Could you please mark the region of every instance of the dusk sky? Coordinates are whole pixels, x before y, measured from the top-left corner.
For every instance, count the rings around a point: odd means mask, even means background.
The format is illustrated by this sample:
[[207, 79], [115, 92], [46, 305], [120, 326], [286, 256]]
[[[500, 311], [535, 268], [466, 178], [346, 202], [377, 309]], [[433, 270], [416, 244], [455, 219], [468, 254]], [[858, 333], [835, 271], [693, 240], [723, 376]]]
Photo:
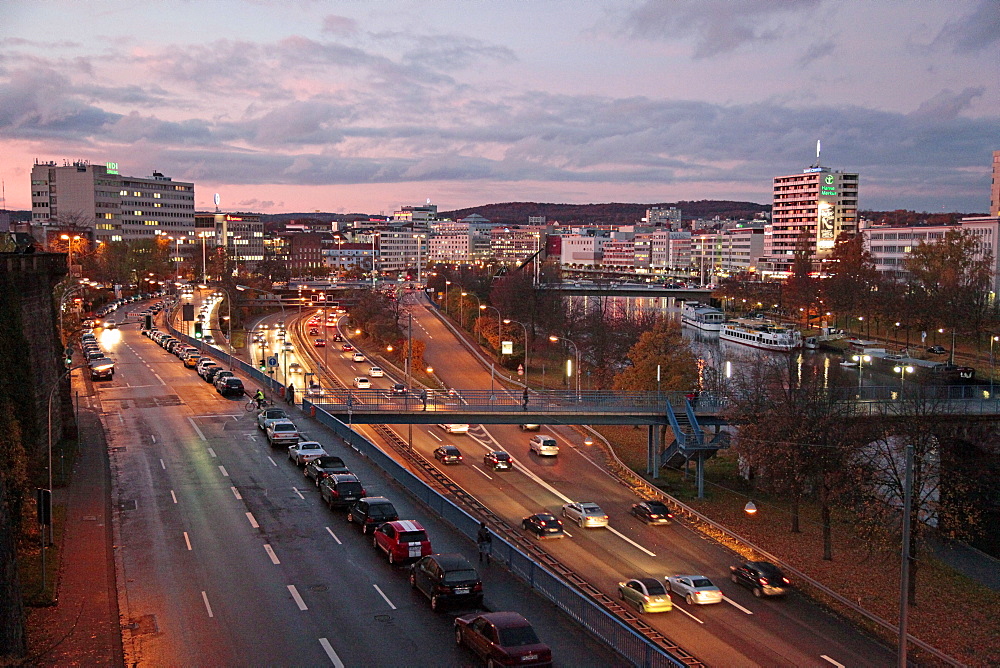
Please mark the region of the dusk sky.
[[756, 0], [569, 1], [555, 0], [188, 2], [0, 1], [0, 170], [9, 209], [30, 209], [30, 167], [37, 160], [117, 162], [123, 175], [148, 176], [154, 171], [196, 184], [196, 208], [213, 209], [213, 193], [220, 192], [223, 209], [266, 213], [319, 211], [379, 213], [429, 200], [443, 210], [506, 201], [573, 203], [733, 199], [769, 203], [772, 177], [797, 172], [815, 162], [816, 140], [822, 140], [822, 165], [860, 173], [860, 209], [988, 212], [991, 152], [1000, 148], [1000, 2], [993, 0]]

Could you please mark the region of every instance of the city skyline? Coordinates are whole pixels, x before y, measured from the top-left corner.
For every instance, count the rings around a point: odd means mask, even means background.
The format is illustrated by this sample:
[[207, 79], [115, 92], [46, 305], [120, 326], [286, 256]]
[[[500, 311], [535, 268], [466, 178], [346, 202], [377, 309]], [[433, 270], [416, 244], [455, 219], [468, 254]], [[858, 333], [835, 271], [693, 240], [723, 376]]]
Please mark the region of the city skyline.
[[9, 209], [30, 209], [30, 173], [34, 160], [116, 162], [124, 173], [146, 177], [154, 171], [196, 184], [196, 208], [208, 211], [219, 191], [224, 209], [286, 212], [389, 213], [401, 205], [431, 201], [445, 210], [509, 201], [584, 203], [728, 199], [770, 203], [771, 178], [814, 164], [816, 140], [822, 140], [821, 164], [860, 174], [859, 209], [984, 212], [989, 210], [991, 156], [1000, 133], [1000, 4], [988, 1], [922, 2], [798, 1], [672, 2], [482, 4], [449, 2], [156, 4], [5, 3], [0, 24], [0, 172]]

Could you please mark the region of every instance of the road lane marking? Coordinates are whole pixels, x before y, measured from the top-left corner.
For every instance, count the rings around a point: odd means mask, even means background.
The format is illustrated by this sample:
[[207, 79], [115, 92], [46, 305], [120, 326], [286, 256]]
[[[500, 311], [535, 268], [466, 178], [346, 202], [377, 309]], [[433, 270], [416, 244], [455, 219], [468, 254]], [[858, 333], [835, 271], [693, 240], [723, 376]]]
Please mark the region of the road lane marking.
[[344, 665], [332, 647], [327, 638], [319, 638], [319, 641], [322, 647], [330, 659], [333, 665], [337, 668], [344, 668]]
[[163, 459], [159, 459], [160, 464], [162, 469], [165, 470], [165, 464]]
[[342, 543], [338, 537], [335, 534], [330, 527], [324, 527], [327, 531], [339, 545], [342, 545]]
[[269, 456], [267, 456], [268, 460], [272, 463], [272, 465], [276, 467], [277, 465], [275, 461]]
[[694, 615], [675, 603], [672, 610], [681, 612], [700, 624], [704, 624], [704, 621]]
[[287, 587], [294, 600], [300, 611], [304, 611], [308, 610], [308, 608], [298, 592], [294, 585], [288, 585]]
[[247, 517], [252, 527], [256, 529], [259, 528], [259, 525], [251, 512], [246, 512], [245, 514]]
[[272, 548], [269, 544], [264, 544], [263, 548], [270, 558], [273, 564], [278, 565], [281, 563]]
[[192, 549], [191, 543], [189, 537], [188, 532], [183, 532], [185, 542], [188, 550], [191, 551]]
[[153, 436], [151, 433], [150, 437], [153, 444], [157, 443], [156, 442], [156, 438], [154, 434]]
[[208, 441], [197, 425], [191, 417], [188, 417], [187, 419], [195, 430], [198, 435], [203, 441]]
[[397, 608], [380, 588], [377, 584], [373, 584], [373, 586], [390, 607], [392, 610], [396, 610]]
[[837, 668], [845, 668], [844, 664], [842, 664], [829, 657], [826, 655], [822, 655], [819, 657], [827, 661]]
[[153, 374], [162, 385], [166, 385], [166, 383], [159, 375], [155, 373]]
[[609, 531], [616, 535], [623, 540], [652, 557], [656, 557], [656, 554], [645, 548], [621, 533], [609, 525], [605, 528]]
[[220, 471], [224, 477], [229, 477], [229, 475], [227, 471], [224, 466], [220, 465], [218, 467]]
[[204, 604], [207, 610], [208, 615], [211, 619], [214, 615], [205, 590], [201, 592]]
[[176, 504], [178, 503], [174, 490], [171, 490], [170, 493], [174, 504]]
[[474, 464], [473, 467], [476, 470], [488, 479], [490, 480], [494, 479], [492, 477], [479, 468], [479, 466]]
[[298, 487], [293, 487], [293, 491], [299, 496], [299, 498], [304, 500], [305, 498], [302, 494], [297, 488]]
[[235, 498], [238, 500], [242, 500], [242, 497], [239, 492], [235, 486], [231, 487], [231, 489], [234, 494]]
[[748, 609], [736, 603], [729, 598], [724, 596], [723, 600], [748, 615], [753, 615], [754, 613]]
[[212, 458], [216, 458], [217, 456], [213, 449], [213, 448], [210, 447], [206, 449]]

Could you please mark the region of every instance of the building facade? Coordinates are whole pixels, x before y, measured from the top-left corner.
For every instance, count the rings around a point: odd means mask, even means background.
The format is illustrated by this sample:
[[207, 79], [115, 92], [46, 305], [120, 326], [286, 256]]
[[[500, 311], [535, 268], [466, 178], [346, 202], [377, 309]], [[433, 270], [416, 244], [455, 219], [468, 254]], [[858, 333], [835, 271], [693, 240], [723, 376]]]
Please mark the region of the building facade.
[[990, 216], [995, 217], [1000, 216], [1000, 149], [993, 152], [991, 191], [990, 208]]
[[228, 258], [241, 266], [251, 268], [264, 259], [265, 252], [264, 239], [264, 227], [259, 214], [245, 213], [197, 212], [195, 216], [195, 236], [204, 235], [211, 247], [225, 246]]

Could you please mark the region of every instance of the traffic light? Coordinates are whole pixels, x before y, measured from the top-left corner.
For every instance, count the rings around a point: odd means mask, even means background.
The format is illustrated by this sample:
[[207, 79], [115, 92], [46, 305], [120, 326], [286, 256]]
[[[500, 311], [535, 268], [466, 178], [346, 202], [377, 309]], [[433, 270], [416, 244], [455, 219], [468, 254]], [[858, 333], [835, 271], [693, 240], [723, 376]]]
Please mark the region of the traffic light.
[[64, 351], [64, 364], [66, 368], [71, 368], [73, 363], [72, 357], [74, 352], [72, 346], [67, 346]]
[[259, 370], [264, 371], [266, 366], [266, 362], [263, 358], [259, 360]]
[[203, 339], [203, 323], [199, 322], [194, 322], [194, 337], [197, 339]]

